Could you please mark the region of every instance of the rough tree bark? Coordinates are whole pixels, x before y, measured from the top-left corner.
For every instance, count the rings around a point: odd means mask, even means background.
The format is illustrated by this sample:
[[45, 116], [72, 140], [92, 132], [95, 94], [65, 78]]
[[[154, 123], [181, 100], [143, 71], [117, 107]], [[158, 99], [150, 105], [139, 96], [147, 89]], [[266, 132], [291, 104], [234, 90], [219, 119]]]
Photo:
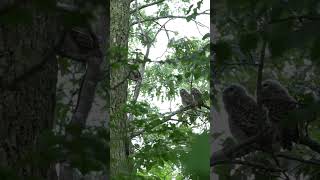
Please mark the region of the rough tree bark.
[[[22, 160], [25, 154], [31, 149], [35, 147], [36, 141], [41, 132], [52, 128], [54, 117], [54, 110], [57, 74], [57, 64], [53, 49], [58, 40], [56, 38], [59, 33], [58, 25], [56, 16], [52, 14], [48, 14], [31, 9], [30, 3], [25, 2], [18, 6], [31, 10], [32, 19], [30, 23], [21, 24], [0, 24], [0, 100], [0, 163], [1, 167], [17, 168], [17, 175], [24, 178], [28, 176], [35, 176], [50, 180], [47, 168], [24, 165], [21, 167], [17, 167], [18, 162]], [[5, 8], [7, 4], [1, 4], [1, 8]]]
[[[117, 53], [115, 56], [111, 57], [110, 62], [111, 65], [116, 63], [120, 63], [120, 67], [115, 67], [111, 66], [110, 83], [111, 90], [110, 95], [110, 157], [111, 177], [115, 178], [120, 175], [128, 174], [129, 172], [128, 162], [125, 150], [125, 142], [127, 138], [126, 132], [127, 122], [127, 114], [124, 112], [122, 110], [127, 100], [127, 92], [128, 84], [126, 79], [128, 71], [127, 66], [119, 61], [126, 62], [127, 55], [126, 53], [122, 54]], [[111, 10], [111, 23], [110, 31], [111, 49], [116, 47], [117, 48], [125, 49], [127, 52], [128, 45], [130, 9], [130, 0], [111, 0], [110, 6]]]

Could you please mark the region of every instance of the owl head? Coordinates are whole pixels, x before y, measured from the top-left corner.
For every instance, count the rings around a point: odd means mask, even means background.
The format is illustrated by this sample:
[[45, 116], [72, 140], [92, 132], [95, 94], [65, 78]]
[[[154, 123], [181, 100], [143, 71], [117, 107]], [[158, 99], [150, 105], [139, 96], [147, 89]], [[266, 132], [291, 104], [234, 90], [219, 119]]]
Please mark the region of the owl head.
[[191, 90], [191, 94], [197, 94], [197, 95], [202, 93], [196, 88], [192, 88]]
[[262, 82], [262, 90], [261, 88], [262, 97], [270, 98], [274, 97], [285, 96], [289, 96], [288, 92], [287, 91], [279, 82], [275, 80], [268, 79]]
[[230, 100], [232, 101], [242, 96], [246, 96], [247, 94], [247, 93], [244, 87], [240, 85], [236, 84], [233, 84], [227, 87], [223, 90], [223, 100], [226, 101], [230, 101]]
[[240, 85], [236, 84], [232, 84], [224, 89], [222, 95], [222, 97], [225, 109], [228, 113], [231, 113], [239, 107], [239, 105], [240, 105], [248, 100], [248, 97], [250, 100], [250, 97], [248, 96], [246, 91], [245, 88]]
[[186, 89], [180, 89], [180, 94], [181, 96], [189, 94]]

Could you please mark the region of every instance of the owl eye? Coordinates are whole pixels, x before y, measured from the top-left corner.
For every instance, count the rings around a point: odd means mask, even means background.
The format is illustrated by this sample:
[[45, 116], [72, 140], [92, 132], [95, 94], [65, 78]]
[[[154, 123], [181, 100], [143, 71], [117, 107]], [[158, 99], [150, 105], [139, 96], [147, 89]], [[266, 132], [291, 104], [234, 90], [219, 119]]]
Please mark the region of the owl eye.
[[266, 88], [267, 86], [268, 88], [269, 84], [265, 83], [261, 85], [263, 86], [262, 87]]

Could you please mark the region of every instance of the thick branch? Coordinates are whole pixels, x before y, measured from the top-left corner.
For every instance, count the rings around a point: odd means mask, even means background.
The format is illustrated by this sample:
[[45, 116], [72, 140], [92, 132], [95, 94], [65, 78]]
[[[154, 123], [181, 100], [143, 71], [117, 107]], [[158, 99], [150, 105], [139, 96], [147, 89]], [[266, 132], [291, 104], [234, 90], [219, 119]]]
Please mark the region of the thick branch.
[[269, 24], [272, 24], [284, 22], [297, 19], [301, 20], [304, 19], [315, 21], [316, 21], [320, 20], [320, 17], [318, 16], [306, 15], [303, 15], [299, 16], [290, 16], [285, 18], [279, 19], [275, 19], [270, 21]]
[[100, 65], [102, 61], [102, 57], [89, 57], [88, 60], [88, 66], [83, 83], [82, 84], [80, 93], [78, 99], [78, 105], [74, 114], [73, 114], [71, 123], [75, 124], [79, 124], [83, 129], [85, 127], [86, 121], [94, 99], [95, 93], [96, 88], [101, 76], [100, 69]]
[[[165, 16], [153, 17], [152, 18], [141, 20], [141, 23], [145, 22], [158, 20], [161, 19], [166, 19], [171, 18], [175, 19], [173, 18], [180, 19], [185, 19], [189, 16], [170, 15]], [[133, 22], [129, 25], [132, 26], [138, 24], [138, 22], [134, 21], [136, 22]], [[198, 15], [208, 14], [205, 12], [201, 12], [203, 13], [198, 13]]]
[[135, 12], [150, 6], [158, 4], [163, 2], [166, 0], [158, 0], [160, 1], [156, 1], [152, 3], [143, 5], [137, 8], [136, 6], [136, 9], [131, 10], [130, 13], [131, 14]]
[[300, 158], [295, 156], [282, 153], [278, 153], [274, 155], [280, 158], [284, 158], [289, 160], [298, 161], [303, 163], [315, 165], [320, 166], [320, 161], [318, 160], [311, 160], [313, 159], [308, 160]]
[[[213, 166], [224, 163], [231, 159], [243, 156], [255, 150], [256, 149], [250, 148], [249, 149], [249, 145], [258, 141], [259, 141], [260, 138], [262, 134], [260, 134], [252, 137], [241, 143], [227, 149], [223, 149], [214, 153], [211, 157], [210, 162], [210, 166]], [[301, 158], [286, 154], [282, 153], [278, 153], [274, 155], [277, 157], [284, 158], [291, 160], [298, 161], [304, 163], [316, 165], [320, 166], [320, 161], [318, 160], [309, 160], [301, 159]], [[305, 137], [301, 140], [301, 144], [303, 144], [320, 153], [320, 144], [311, 139], [307, 137]]]
[[225, 160], [243, 156], [244, 155], [248, 154], [250, 152], [256, 150], [249, 146], [250, 145], [256, 142], [261, 138], [262, 134], [258, 134], [258, 135], [248, 138], [247, 140], [234, 146], [226, 148], [223, 148], [223, 149], [213, 153], [210, 159], [210, 166], [214, 166], [220, 164], [220, 162], [224, 162]]

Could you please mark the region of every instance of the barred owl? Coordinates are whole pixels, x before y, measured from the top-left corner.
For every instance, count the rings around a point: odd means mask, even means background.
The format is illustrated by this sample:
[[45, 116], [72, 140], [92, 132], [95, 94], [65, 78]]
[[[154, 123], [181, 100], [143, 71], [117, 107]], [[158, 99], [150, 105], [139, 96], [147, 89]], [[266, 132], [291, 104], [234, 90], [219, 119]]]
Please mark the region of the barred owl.
[[192, 88], [191, 91], [191, 95], [193, 96], [194, 102], [199, 108], [204, 105], [204, 103], [201, 92], [196, 88]]
[[183, 106], [185, 107], [186, 106], [193, 105], [194, 103], [194, 101], [192, 95], [187, 92], [187, 90], [183, 89], [181, 89], [180, 92], [180, 94]]
[[[233, 84], [235, 85], [231, 85], [223, 90], [223, 101], [225, 109], [228, 115], [229, 126], [232, 134], [237, 141], [241, 142], [250, 137], [257, 135], [261, 131], [260, 127], [259, 122], [261, 122], [259, 118], [260, 114], [259, 108], [257, 104], [253, 98], [247, 94], [246, 90], [242, 86]], [[267, 122], [267, 114], [265, 110], [261, 114], [263, 122]]]
[[283, 148], [291, 150], [292, 146], [292, 142], [297, 142], [298, 138], [298, 127], [297, 123], [283, 123], [290, 112], [298, 108], [298, 104], [294, 98], [290, 96], [287, 90], [278, 82], [274, 80], [266, 80], [262, 82], [261, 100], [263, 104], [268, 110], [269, 114], [269, 118], [272, 123], [276, 125], [280, 132], [280, 138], [281, 144]]
[[129, 73], [129, 77], [127, 77], [131, 80], [135, 81], [139, 81], [143, 78], [142, 77], [140, 73], [139, 70], [131, 70]]

